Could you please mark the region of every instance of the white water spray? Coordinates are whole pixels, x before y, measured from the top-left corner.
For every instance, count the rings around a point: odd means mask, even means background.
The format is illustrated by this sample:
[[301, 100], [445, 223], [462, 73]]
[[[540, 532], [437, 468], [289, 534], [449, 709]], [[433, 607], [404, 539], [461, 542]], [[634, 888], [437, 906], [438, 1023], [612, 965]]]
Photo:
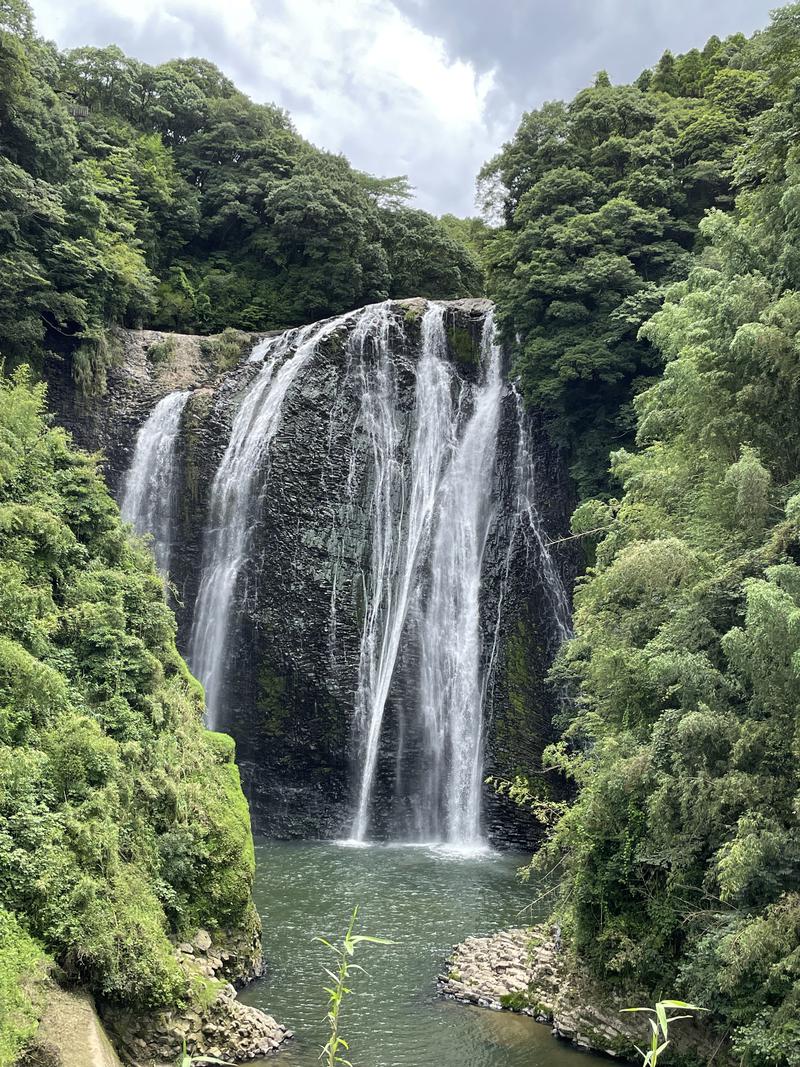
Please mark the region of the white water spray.
[[[365, 377], [361, 419], [371, 443], [374, 486], [371, 503], [372, 543], [371, 581], [361, 644], [356, 714], [361, 740], [361, 778], [352, 838], [362, 842], [368, 833], [369, 809], [374, 783], [384, 713], [411, 599], [420, 556], [430, 532], [437, 491], [451, 433], [450, 372], [442, 357], [446, 347], [443, 306], [430, 304], [422, 320], [422, 353], [417, 369], [414, 437], [410, 462], [410, 488], [406, 505], [395, 418], [396, 404], [392, 389], [386, 317], [389, 308], [383, 311], [376, 335], [379, 348], [378, 365], [371, 379]], [[354, 337], [354, 343], [364, 345], [360, 337]], [[366, 331], [372, 324], [362, 320]]]
[[480, 821], [483, 736], [483, 691], [481, 665], [480, 591], [484, 550], [493, 515], [492, 491], [503, 385], [500, 372], [501, 356], [495, 338], [491, 313], [484, 320], [482, 343], [483, 384], [475, 391], [472, 413], [458, 442], [441, 487], [435, 540], [430, 562], [431, 580], [421, 626], [420, 711], [427, 739], [426, 760], [422, 780], [429, 799], [424, 811], [426, 835], [458, 845], [473, 845], [481, 840]]
[[179, 435], [182, 413], [190, 395], [190, 391], [178, 391], [169, 394], [160, 400], [137, 433], [132, 463], [124, 478], [120, 508], [123, 519], [131, 523], [139, 534], [151, 534], [153, 540], [153, 550], [157, 565], [162, 574], [168, 574], [173, 536], [177, 482], [176, 446]]

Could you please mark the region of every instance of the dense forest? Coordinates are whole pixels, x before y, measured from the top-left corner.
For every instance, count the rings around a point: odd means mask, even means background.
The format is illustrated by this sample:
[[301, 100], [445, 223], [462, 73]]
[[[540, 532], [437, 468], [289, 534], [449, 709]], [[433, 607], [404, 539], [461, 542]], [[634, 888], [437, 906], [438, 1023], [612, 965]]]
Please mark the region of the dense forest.
[[800, 439], [797, 432], [800, 340], [800, 78], [800, 5], [778, 11], [770, 28], [752, 38], [712, 39], [703, 50], [663, 59], [632, 86], [611, 87], [603, 75], [569, 105], [554, 104], [525, 116], [516, 137], [483, 172], [502, 181], [506, 224], [488, 246], [489, 283], [510, 331], [519, 334], [515, 363], [530, 402], [551, 412], [551, 430], [569, 453], [581, 496], [608, 485], [606, 493], [577, 507], [572, 528], [591, 548], [589, 568], [575, 589], [575, 638], [563, 647], [554, 674], [573, 696], [563, 739], [545, 754], [545, 765], [561, 770], [577, 785], [577, 801], [566, 810], [541, 809], [554, 824], [536, 863], [562, 871], [564, 929], [578, 958], [611, 987], [682, 993], [723, 1021], [744, 1064], [800, 1063]]
[[153, 1008], [203, 996], [176, 963], [168, 935], [198, 929], [235, 929], [251, 939], [259, 925], [250, 896], [254, 861], [249, 819], [229, 738], [201, 728], [202, 690], [175, 649], [175, 624], [150, 552], [129, 537], [93, 459], [72, 450], [63, 431], [48, 426], [42, 389], [22, 371], [0, 382], [0, 933], [0, 1063], [11, 1063], [35, 1027], [42, 995], [33, 978], [44, 973], [44, 947], [70, 977], [103, 997], [135, 1007]]
[[405, 178], [375, 178], [303, 140], [281, 108], [252, 102], [207, 60], [180, 58], [152, 68], [112, 46], [61, 51], [37, 35], [26, 0], [0, 2], [0, 463], [0, 1059], [11, 1065], [34, 1030], [39, 1012], [35, 977], [50, 960], [102, 998], [145, 1010], [204, 996], [175, 964], [170, 941], [198, 928], [254, 934], [252, 838], [230, 739], [202, 730], [202, 693], [175, 647], [175, 622], [148, 549], [123, 526], [96, 464], [52, 425], [39, 375], [46, 352], [70, 359], [76, 390], [102, 393], [117, 325], [186, 332], [262, 331], [302, 324], [388, 297], [490, 295], [525, 405], [539, 414], [569, 468], [576, 505], [570, 533], [583, 559], [574, 594], [574, 635], [560, 649], [550, 681], [563, 695], [559, 738], [512, 788], [544, 823], [535, 868], [561, 877], [557, 916], [576, 966], [625, 996], [680, 994], [706, 1008], [747, 1067], [790, 1067], [800, 1059], [800, 3], [781, 8], [763, 33], [710, 39], [704, 48], [662, 59], [630, 85], [613, 85], [604, 71], [569, 103], [550, 102], [524, 116], [513, 139], [482, 170], [477, 185], [490, 223], [417, 211]]
[[387, 297], [468, 295], [482, 291], [480, 268], [458, 219], [440, 220], [405, 203], [412, 194], [404, 178], [378, 179], [353, 169], [343, 157], [317, 150], [296, 132], [288, 115], [277, 107], [252, 103], [210, 62], [200, 59], [175, 60], [154, 68], [128, 57], [116, 46], [60, 51], [36, 35], [26, 0], [8, 0], [0, 11], [0, 349], [7, 360], [30, 360], [46, 348], [74, 353], [75, 379], [88, 391], [102, 387], [103, 371], [111, 357], [107, 328], [115, 323], [208, 334], [224, 329], [263, 330], [298, 325]]

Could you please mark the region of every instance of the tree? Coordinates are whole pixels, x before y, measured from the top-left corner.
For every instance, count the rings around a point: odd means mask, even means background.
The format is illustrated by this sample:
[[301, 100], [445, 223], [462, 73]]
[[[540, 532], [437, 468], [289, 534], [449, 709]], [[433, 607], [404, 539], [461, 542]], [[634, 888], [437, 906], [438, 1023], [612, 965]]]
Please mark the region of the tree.
[[631, 443], [634, 428], [633, 399], [660, 369], [659, 355], [638, 332], [663, 298], [663, 286], [686, 272], [703, 211], [731, 202], [731, 166], [747, 120], [767, 107], [773, 97], [762, 74], [725, 67], [745, 46], [737, 39], [722, 59], [723, 45], [677, 58], [666, 52], [653, 72], [633, 86], [612, 86], [606, 75], [568, 104], [552, 103], [524, 116], [515, 137], [482, 171], [481, 184], [503, 188], [505, 225], [487, 241], [484, 252], [490, 293], [497, 300], [499, 320], [528, 404], [546, 413], [551, 437], [567, 451], [579, 496], [589, 496], [608, 485], [607, 454], [612, 444]]
[[[666, 287], [662, 305], [639, 332], [664, 361], [664, 373], [635, 399], [637, 446], [612, 454], [612, 473], [623, 489], [618, 499], [586, 503], [575, 515], [574, 527], [597, 540], [596, 559], [575, 593], [575, 636], [561, 652], [553, 675], [576, 696], [564, 737], [542, 758], [576, 782], [578, 797], [554, 827], [536, 862], [565, 870], [560, 915], [579, 958], [607, 985], [657, 991], [671, 985], [709, 1008], [732, 1037], [733, 1050], [751, 1067], [787, 1067], [800, 1057], [798, 933], [800, 929], [800, 863], [798, 713], [800, 702], [800, 445], [796, 416], [800, 398], [796, 358], [800, 324], [800, 260], [795, 254], [799, 172], [796, 138], [773, 140], [772, 131], [798, 130], [793, 91], [773, 55], [770, 29], [756, 40], [771, 74], [772, 107], [756, 121], [734, 164], [738, 173], [752, 173], [751, 160], [771, 159], [759, 185], [740, 194], [734, 215], [713, 209], [700, 224], [701, 245], [685, 278]], [[706, 84], [734, 88], [732, 108], [741, 108], [754, 84], [764, 100], [762, 80], [716, 75]], [[784, 46], [782, 17], [774, 39], [778, 55]]]

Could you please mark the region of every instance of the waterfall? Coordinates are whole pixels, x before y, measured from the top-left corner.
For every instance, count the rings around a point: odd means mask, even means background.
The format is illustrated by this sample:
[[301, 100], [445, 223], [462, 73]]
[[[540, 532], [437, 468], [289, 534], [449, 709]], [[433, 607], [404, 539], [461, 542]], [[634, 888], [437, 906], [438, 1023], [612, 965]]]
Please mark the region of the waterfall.
[[[373, 463], [371, 586], [361, 643], [355, 719], [361, 735], [361, 774], [353, 839], [363, 841], [368, 831], [369, 809], [377, 763], [383, 717], [409, 607], [421, 550], [429, 533], [443, 461], [451, 434], [450, 373], [442, 357], [446, 349], [443, 306], [430, 304], [422, 320], [422, 352], [416, 374], [415, 429], [410, 462], [411, 481], [407, 507], [403, 499], [396, 515], [395, 505], [398, 495], [405, 496], [399, 457], [390, 364], [388, 310], [383, 311], [378, 330], [379, 362], [371, 379], [365, 376], [361, 420], [369, 436]], [[361, 346], [363, 367], [363, 338], [372, 324], [362, 320], [365, 332], [354, 337], [355, 344]]]
[[267, 483], [259, 477], [271, 442], [280, 425], [283, 403], [292, 386], [322, 341], [346, 321], [347, 315], [318, 325], [304, 327], [261, 342], [251, 355], [251, 360], [263, 359], [263, 365], [245, 395], [235, 415], [228, 444], [212, 483], [202, 556], [200, 584], [195, 604], [187, 658], [191, 669], [205, 687], [207, 725], [214, 729], [220, 722], [220, 707], [225, 681], [232, 620], [233, 600], [240, 574], [250, 552], [255, 512]]
[[482, 382], [473, 387], [462, 381], [448, 361], [443, 305], [429, 304], [422, 320], [422, 349], [416, 373], [413, 433], [405, 466], [398, 454], [399, 444], [386, 323], [376, 330], [378, 357], [373, 373], [365, 376], [360, 420], [370, 439], [373, 468], [371, 568], [360, 653], [356, 722], [359, 735], [360, 781], [352, 837], [361, 842], [367, 837], [385, 711], [403, 639], [418, 643], [418, 725], [423, 741], [418, 777], [417, 832], [421, 838], [471, 846], [479, 842], [483, 725], [483, 690], [480, 615], [481, 574], [485, 545], [493, 516], [494, 471], [503, 386], [492, 315], [485, 318], [481, 347]]
[[190, 391], [178, 391], [169, 394], [158, 402], [136, 436], [133, 460], [123, 480], [120, 509], [123, 519], [131, 523], [139, 534], [150, 534], [153, 539], [153, 550], [157, 565], [162, 574], [168, 575], [172, 543], [177, 479], [176, 448], [183, 410], [190, 395]]
[[493, 513], [492, 495], [498, 430], [503, 389], [500, 351], [495, 339], [492, 313], [484, 321], [481, 349], [486, 378], [475, 394], [473, 412], [455, 449], [441, 487], [436, 534], [431, 556], [431, 582], [421, 628], [420, 707], [427, 739], [427, 764], [425, 778], [431, 802], [426, 805], [427, 829], [434, 836], [458, 844], [476, 844], [480, 839], [480, 812], [483, 735], [483, 687], [481, 673], [480, 587], [484, 551]]
[[[502, 659], [507, 595], [517, 608], [534, 574], [541, 585], [546, 628], [558, 642], [569, 634], [569, 605], [537, 508], [536, 459], [520, 397], [504, 383], [492, 312], [428, 301], [416, 323], [417, 306], [387, 301], [262, 340], [228, 377], [219, 397], [239, 397], [231, 406], [230, 433], [208, 490], [194, 604], [186, 649], [189, 666], [205, 687], [208, 727], [227, 726], [226, 701], [258, 690], [253, 668], [243, 663], [245, 683], [239, 691], [231, 667], [264, 538], [274, 539], [282, 554], [269, 589], [255, 591], [267, 663], [285, 657], [293, 714], [309, 714], [303, 728], [324, 764], [329, 712], [351, 714], [354, 764], [351, 837], [360, 842], [387, 831], [401, 839], [473, 847], [481, 844], [484, 748], [495, 666]], [[135, 458], [124, 484], [123, 514], [154, 535], [159, 565], [168, 566], [174, 491], [174, 454], [186, 393], [175, 393], [158, 404], [137, 437]], [[280, 455], [281, 487], [270, 472], [274, 445], [292, 395], [289, 433], [297, 436], [298, 450]], [[309, 540], [296, 534], [310, 512], [306, 488], [314, 495], [314, 561], [305, 554]], [[243, 736], [258, 758], [258, 707]], [[481, 331], [473, 352], [449, 333], [477, 328]], [[291, 647], [283, 642], [281, 619], [291, 635]], [[320, 347], [339, 329], [342, 341]]]

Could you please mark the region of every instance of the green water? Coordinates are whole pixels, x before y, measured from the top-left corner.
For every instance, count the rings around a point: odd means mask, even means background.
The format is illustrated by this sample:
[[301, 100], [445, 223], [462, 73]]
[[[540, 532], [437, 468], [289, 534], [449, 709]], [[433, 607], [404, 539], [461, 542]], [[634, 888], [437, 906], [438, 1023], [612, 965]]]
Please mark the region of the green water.
[[496, 854], [460, 855], [433, 848], [402, 846], [347, 847], [328, 842], [277, 842], [257, 840], [256, 902], [264, 921], [264, 945], [269, 967], [268, 976], [242, 992], [242, 1000], [267, 1010], [297, 1034], [273, 1063], [276, 1067], [314, 1067], [326, 1037], [323, 967], [332, 963], [324, 947], [313, 941], [314, 934], [337, 940], [345, 930], [353, 904], [360, 904], [360, 932], [393, 939], [397, 945], [359, 947], [357, 960], [369, 975], [355, 973], [351, 985], [355, 993], [344, 1006], [341, 1028], [350, 1045], [353, 1067], [591, 1067], [591, 1059], [551, 1037], [549, 1029], [526, 1017], [459, 1004], [437, 996], [435, 982], [453, 945], [470, 934], [485, 934], [527, 921], [519, 913], [537, 894], [536, 886], [521, 886], [513, 876], [523, 857]]

